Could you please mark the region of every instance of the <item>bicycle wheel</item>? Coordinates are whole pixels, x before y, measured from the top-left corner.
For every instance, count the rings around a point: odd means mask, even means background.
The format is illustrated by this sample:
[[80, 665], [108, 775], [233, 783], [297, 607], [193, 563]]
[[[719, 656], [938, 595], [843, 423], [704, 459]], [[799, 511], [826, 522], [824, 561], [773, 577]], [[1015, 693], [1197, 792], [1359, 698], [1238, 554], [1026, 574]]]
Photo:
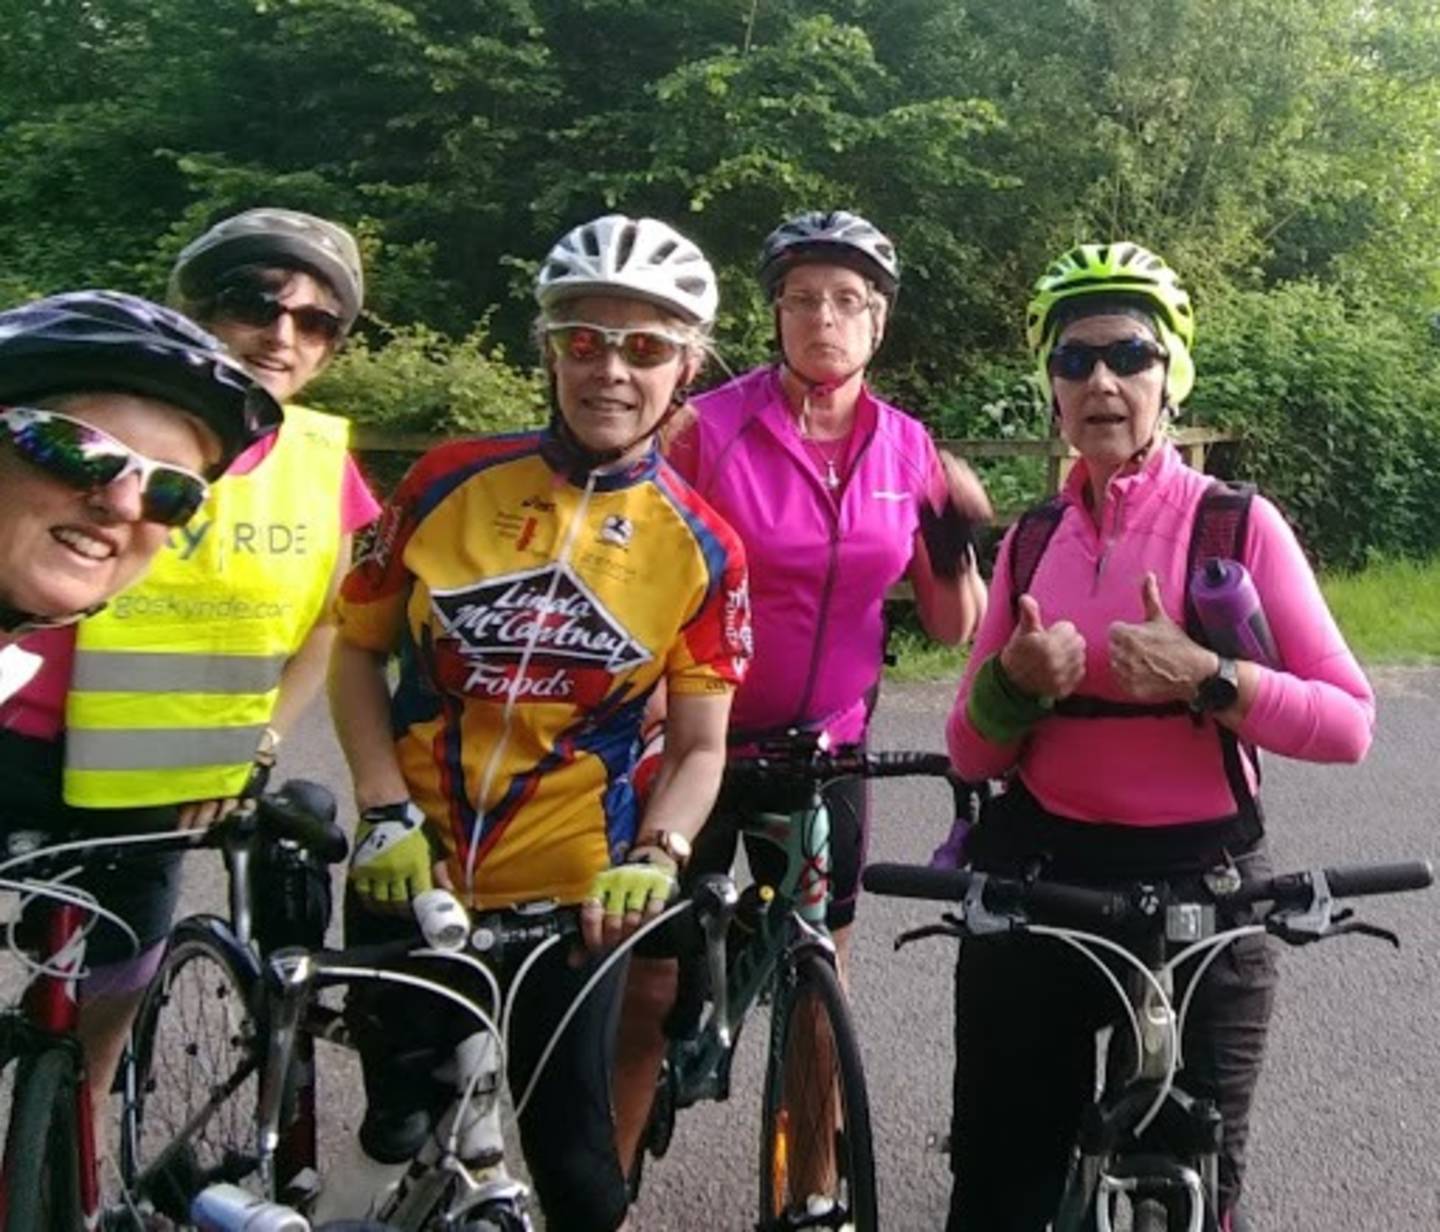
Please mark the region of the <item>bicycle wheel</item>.
[[818, 954], [806, 954], [792, 967], [781, 968], [774, 999], [762, 1111], [760, 1174], [760, 1229], [802, 1226], [872, 1232], [877, 1222], [872, 1143], [867, 1096], [859, 1050], [843, 993], [832, 965]]
[[53, 1048], [20, 1061], [6, 1155], [8, 1206], [5, 1232], [80, 1232], [84, 1225], [80, 1194], [78, 1126], [76, 1100], [82, 1090], [75, 1055], [67, 1048]]
[[142, 1002], [132, 1038], [135, 1103], [123, 1125], [121, 1157], [122, 1174], [135, 1195], [175, 1218], [198, 1189], [213, 1181], [248, 1182], [256, 1171], [256, 1115], [265, 1039], [257, 1012], [258, 971], [253, 957], [233, 937], [225, 923], [212, 917], [191, 917], [176, 925], [167, 953]]

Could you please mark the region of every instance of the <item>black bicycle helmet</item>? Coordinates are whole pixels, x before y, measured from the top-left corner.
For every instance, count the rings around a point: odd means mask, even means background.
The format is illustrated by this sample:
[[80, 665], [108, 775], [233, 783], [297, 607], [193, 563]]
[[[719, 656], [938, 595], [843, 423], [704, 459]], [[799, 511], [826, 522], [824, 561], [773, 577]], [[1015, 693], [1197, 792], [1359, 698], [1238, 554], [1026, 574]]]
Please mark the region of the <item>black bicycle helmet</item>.
[[872, 282], [887, 299], [893, 299], [899, 287], [900, 273], [897, 253], [891, 241], [863, 217], [845, 210], [815, 211], [802, 214], [784, 222], [767, 237], [762, 246], [758, 271], [759, 280], [766, 296], [773, 299], [786, 274], [798, 265], [818, 262], [831, 263], [853, 269]]
[[336, 295], [346, 331], [352, 327], [363, 305], [364, 282], [359, 250], [353, 235], [343, 226], [301, 211], [269, 207], [248, 210], [216, 224], [182, 250], [170, 278], [169, 297], [173, 302], [195, 302], [213, 293], [224, 274], [243, 265], [270, 264], [304, 269], [323, 280]]
[[0, 405], [72, 392], [115, 390], [139, 394], [174, 404], [198, 417], [220, 437], [223, 457], [207, 474], [216, 479], [245, 448], [277, 430], [284, 416], [277, 401], [224, 351], [223, 343], [178, 313], [135, 296], [107, 290], [85, 290], [55, 295], [0, 313]]

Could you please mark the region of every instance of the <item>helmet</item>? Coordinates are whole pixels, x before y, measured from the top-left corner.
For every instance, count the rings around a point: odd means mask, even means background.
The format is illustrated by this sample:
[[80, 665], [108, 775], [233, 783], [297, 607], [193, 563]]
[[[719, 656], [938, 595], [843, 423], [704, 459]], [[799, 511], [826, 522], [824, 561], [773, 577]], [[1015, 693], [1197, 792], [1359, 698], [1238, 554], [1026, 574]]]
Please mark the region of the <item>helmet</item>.
[[264, 264], [303, 268], [324, 281], [337, 297], [346, 330], [352, 327], [363, 305], [364, 283], [358, 246], [352, 234], [341, 225], [300, 211], [277, 208], [251, 209], [216, 224], [182, 250], [170, 277], [169, 296], [172, 302], [199, 300], [212, 292], [225, 273], [241, 265]]
[[195, 415], [216, 433], [222, 444], [223, 459], [210, 470], [210, 478], [219, 477], [242, 450], [278, 429], [283, 417], [278, 402], [226, 353], [220, 341], [176, 312], [140, 298], [113, 291], [87, 290], [56, 295], [0, 313], [0, 403], [92, 390], [119, 390], [164, 400]]
[[899, 287], [899, 262], [894, 246], [886, 236], [861, 216], [844, 210], [807, 212], [783, 223], [767, 237], [762, 246], [758, 271], [759, 280], [766, 295], [773, 298], [784, 276], [797, 265], [809, 262], [831, 262], [853, 269], [876, 284], [883, 295], [892, 299]]
[[1194, 384], [1194, 366], [1190, 351], [1194, 337], [1194, 319], [1190, 298], [1175, 273], [1161, 258], [1132, 241], [1107, 244], [1082, 244], [1056, 259], [1035, 284], [1035, 292], [1027, 311], [1027, 343], [1039, 362], [1041, 385], [1048, 399], [1051, 393], [1047, 361], [1058, 335], [1061, 305], [1083, 296], [1102, 296], [1138, 302], [1152, 312], [1162, 341], [1170, 355], [1167, 371], [1167, 395], [1176, 406], [1187, 396]]
[[675, 313], [694, 325], [710, 325], [716, 314], [719, 296], [715, 271], [697, 246], [667, 224], [656, 219], [610, 214], [575, 227], [556, 243], [540, 267], [535, 286], [535, 297], [545, 313], [563, 301], [589, 294], [610, 294], [641, 299]]

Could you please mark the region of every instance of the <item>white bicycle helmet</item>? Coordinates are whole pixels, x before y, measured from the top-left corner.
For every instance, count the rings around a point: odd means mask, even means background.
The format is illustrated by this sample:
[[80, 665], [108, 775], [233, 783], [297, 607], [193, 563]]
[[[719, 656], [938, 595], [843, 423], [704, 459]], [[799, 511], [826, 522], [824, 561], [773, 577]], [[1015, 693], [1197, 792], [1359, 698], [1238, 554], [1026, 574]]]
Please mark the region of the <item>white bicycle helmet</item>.
[[718, 306], [718, 286], [713, 268], [696, 245], [667, 224], [656, 219], [610, 214], [577, 226], [558, 241], [543, 262], [536, 279], [535, 297], [546, 314], [563, 301], [591, 294], [610, 294], [641, 299], [673, 312], [691, 324], [705, 326], [713, 322]]

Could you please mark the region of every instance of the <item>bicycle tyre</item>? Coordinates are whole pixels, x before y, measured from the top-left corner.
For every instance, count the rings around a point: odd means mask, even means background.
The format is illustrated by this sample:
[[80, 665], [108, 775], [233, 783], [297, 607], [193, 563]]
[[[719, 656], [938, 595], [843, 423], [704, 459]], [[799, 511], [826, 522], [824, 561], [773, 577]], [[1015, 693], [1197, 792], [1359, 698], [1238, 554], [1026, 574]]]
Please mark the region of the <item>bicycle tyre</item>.
[[1163, 1203], [1155, 1199], [1143, 1199], [1134, 1205], [1132, 1217], [1132, 1232], [1168, 1232], [1169, 1224], [1167, 1209]]
[[[808, 953], [779, 971], [773, 1005], [762, 1109], [760, 1172], [760, 1230], [789, 1228], [788, 1213], [807, 1215], [806, 1227], [854, 1228], [854, 1232], [874, 1232], [877, 1219], [873, 1149], [867, 1094], [858, 1044], [843, 992], [832, 964], [818, 953]], [[794, 1109], [828, 1104], [833, 1122], [792, 1130], [792, 1122], [807, 1114]], [[804, 1157], [814, 1142], [828, 1140], [834, 1145], [833, 1177], [823, 1176], [821, 1189], [814, 1188], [817, 1172], [829, 1173], [829, 1161]], [[806, 1206], [815, 1195], [833, 1203], [828, 1216]], [[824, 1041], [827, 1032], [832, 1050], [827, 1064]], [[833, 1100], [817, 1096], [818, 1091], [834, 1090]], [[802, 1026], [807, 1020], [818, 1025], [811, 1031]]]
[[121, 1145], [121, 1175], [137, 1195], [174, 1219], [203, 1185], [219, 1180], [242, 1184], [269, 1199], [256, 1183], [255, 1127], [265, 1036], [258, 1006], [259, 972], [255, 958], [217, 917], [199, 916], [182, 920], [176, 925], [164, 958], [141, 1003], [131, 1041], [135, 1097], [133, 1115], [126, 1118]]
[[78, 1125], [76, 1101], [82, 1089], [76, 1056], [67, 1048], [52, 1048], [20, 1061], [13, 1104], [13, 1118], [8, 1137], [8, 1206], [5, 1232], [80, 1232], [84, 1225], [80, 1193]]

